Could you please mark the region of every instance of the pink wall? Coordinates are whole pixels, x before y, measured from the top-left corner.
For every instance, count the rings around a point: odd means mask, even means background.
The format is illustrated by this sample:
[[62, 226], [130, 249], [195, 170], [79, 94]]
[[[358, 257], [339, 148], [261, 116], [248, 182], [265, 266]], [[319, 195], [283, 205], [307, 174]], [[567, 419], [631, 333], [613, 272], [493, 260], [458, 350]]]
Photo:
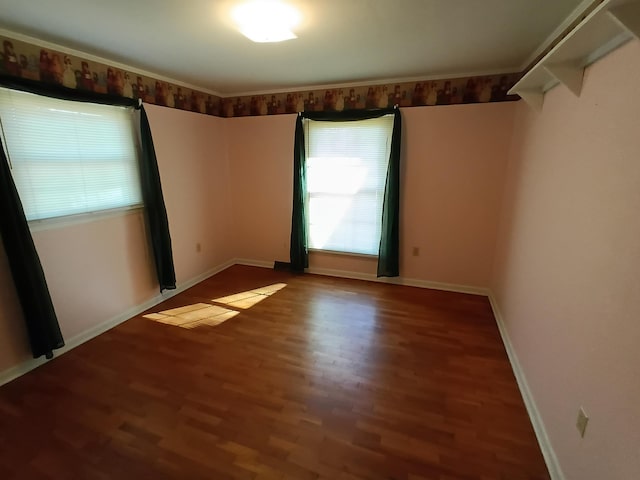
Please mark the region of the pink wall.
[[[626, 479], [640, 476], [640, 420], [635, 411], [640, 403], [640, 328], [639, 323], [640, 203], [640, 87], [640, 42], [634, 41], [588, 69], [580, 99], [559, 86], [547, 94], [542, 113], [531, 111], [523, 102], [404, 109], [401, 273], [404, 278], [480, 287], [491, 286], [510, 339], [564, 473], [569, 479]], [[294, 115], [224, 119], [148, 105], [148, 112], [155, 142], [171, 228], [178, 283], [186, 282], [236, 257], [261, 261], [288, 260]], [[39, 230], [34, 235], [65, 337], [72, 338], [156, 296], [157, 289], [141, 212], [135, 211], [86, 223]], [[0, 372], [30, 358], [20, 311], [4, 253], [0, 248]], [[374, 274], [376, 261], [365, 258], [313, 253], [311, 267]], [[585, 439], [580, 438], [574, 426], [578, 406], [584, 406], [591, 418]], [[412, 247], [420, 247], [420, 257], [411, 256]]]
[[261, 117], [243, 117], [226, 119], [231, 177], [231, 191], [233, 207], [233, 221], [235, 236], [235, 256], [239, 258], [271, 262], [275, 260], [288, 261], [291, 218], [293, 146], [296, 114]]
[[[404, 195], [402, 199], [401, 226], [401, 275], [408, 278], [488, 288], [491, 279], [500, 206], [514, 111], [517, 104], [508, 102], [485, 105], [462, 105], [447, 107], [408, 108], [403, 111], [403, 125]], [[420, 257], [411, 256], [413, 246], [420, 247]]]
[[145, 227], [142, 212], [138, 210], [125, 215], [104, 218], [85, 223], [33, 232], [34, 241], [41, 260], [49, 288], [64, 337], [68, 339], [82, 333], [100, 323], [118, 315], [128, 309], [153, 297], [157, 292], [150, 252], [147, 246]]
[[[515, 103], [413, 108], [403, 109], [403, 190], [401, 220], [401, 275], [406, 278], [488, 288], [491, 275], [500, 201]], [[251, 117], [228, 119], [228, 125], [237, 256], [261, 261], [288, 260], [291, 213], [294, 115], [280, 115], [272, 117]], [[313, 267], [375, 274], [377, 261], [363, 258], [312, 253], [309, 264]], [[413, 246], [420, 247], [420, 257], [411, 256]]]
[[[159, 294], [141, 210], [125, 214], [95, 219], [91, 222], [48, 228], [33, 233], [63, 334], [68, 340], [153, 298]], [[192, 279], [233, 258], [231, 238], [229, 176], [223, 119], [147, 105], [159, 165], [171, 231], [178, 284]], [[30, 355], [21, 313], [3, 249], [0, 256], [0, 373], [29, 359]], [[195, 245], [200, 242], [202, 251], [197, 253]]]
[[[577, 99], [561, 86], [547, 94], [542, 113], [533, 112], [523, 102], [404, 109], [401, 271], [404, 278], [492, 288], [509, 336], [567, 479], [627, 479], [640, 477], [640, 422], [637, 411], [640, 400], [640, 322], [640, 283], [637, 266], [640, 262], [640, 134], [640, 42], [634, 41], [587, 70], [582, 95]], [[178, 283], [188, 281], [235, 257], [263, 261], [288, 260], [294, 115], [223, 119], [149, 105], [148, 111], [158, 157], [171, 228]], [[140, 211], [90, 222], [38, 231], [34, 235], [65, 337], [71, 338], [154, 297], [157, 293], [146, 235]], [[30, 358], [19, 308], [4, 252], [0, 247], [0, 373]], [[315, 253], [311, 258], [311, 267], [374, 274], [375, 260]], [[591, 418], [585, 439], [580, 439], [574, 425], [577, 409], [583, 404]], [[422, 250], [418, 258], [411, 255], [413, 246]]]
[[[67, 341], [157, 295], [157, 289], [147, 244], [142, 212], [136, 210], [124, 214], [99, 218], [90, 222], [49, 228], [33, 232], [33, 238], [40, 257], [63, 335]], [[0, 373], [31, 358], [21, 312], [6, 259], [3, 250], [0, 265], [0, 280], [3, 286], [3, 299], [0, 308]]]
[[[566, 478], [587, 480], [640, 478], [640, 373], [640, 323], [637, 315], [640, 310], [640, 214], [640, 42], [634, 41], [587, 69], [580, 99], [561, 86], [546, 94], [542, 113], [531, 111], [523, 102], [519, 103], [507, 183], [495, 275], [494, 292], [510, 338]], [[585, 438], [581, 439], [575, 427], [577, 411], [582, 404], [591, 418]]]
[[[171, 231], [174, 259], [178, 284], [191, 279], [232, 259], [234, 255], [231, 194], [225, 119], [151, 105], [146, 105], [156, 150]], [[199, 243], [201, 247], [200, 253], [195, 247]]]

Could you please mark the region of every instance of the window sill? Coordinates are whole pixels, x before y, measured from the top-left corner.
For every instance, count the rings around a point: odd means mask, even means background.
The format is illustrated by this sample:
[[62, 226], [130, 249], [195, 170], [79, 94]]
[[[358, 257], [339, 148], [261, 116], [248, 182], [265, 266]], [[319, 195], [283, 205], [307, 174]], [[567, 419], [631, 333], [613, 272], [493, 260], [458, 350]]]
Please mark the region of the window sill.
[[309, 253], [317, 253], [333, 255], [342, 256], [356, 257], [360, 258], [373, 259], [377, 260], [379, 255], [369, 254], [355, 253], [349, 252], [337, 251], [321, 249], [309, 249]]
[[136, 205], [132, 206], [71, 215], [29, 221], [28, 224], [31, 231], [34, 232], [57, 229], [106, 219], [116, 217], [126, 216], [137, 212], [143, 210], [144, 205]]

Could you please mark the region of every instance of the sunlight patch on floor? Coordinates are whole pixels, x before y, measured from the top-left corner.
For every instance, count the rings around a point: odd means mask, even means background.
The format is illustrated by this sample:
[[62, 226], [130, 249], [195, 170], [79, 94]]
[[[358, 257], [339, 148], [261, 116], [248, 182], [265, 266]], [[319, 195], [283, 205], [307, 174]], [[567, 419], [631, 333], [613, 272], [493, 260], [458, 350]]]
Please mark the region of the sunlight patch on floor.
[[239, 314], [240, 312], [217, 306], [201, 303], [195, 304], [151, 314], [144, 315], [143, 317], [157, 322], [189, 329], [204, 325], [215, 326]]
[[272, 295], [283, 288], [288, 284], [279, 283], [251, 290], [219, 298], [213, 299], [212, 302], [224, 304], [228, 306], [243, 309], [247, 309], [251, 307]]
[[[212, 326], [218, 325], [240, 313], [239, 311], [217, 305], [212, 305], [205, 303], [196, 303], [159, 312], [143, 315], [143, 317], [157, 322], [189, 329], [205, 325]], [[223, 304], [227, 306], [246, 310], [284, 288], [287, 284], [279, 283], [215, 299], [211, 302]]]

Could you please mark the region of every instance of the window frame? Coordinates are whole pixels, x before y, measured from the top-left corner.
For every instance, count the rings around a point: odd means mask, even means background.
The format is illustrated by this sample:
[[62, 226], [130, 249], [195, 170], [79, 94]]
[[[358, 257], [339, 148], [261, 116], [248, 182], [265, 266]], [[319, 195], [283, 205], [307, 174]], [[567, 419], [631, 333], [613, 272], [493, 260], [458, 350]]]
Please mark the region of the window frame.
[[[126, 164], [134, 165], [136, 177], [135, 182], [137, 189], [137, 202], [124, 205], [90, 209], [86, 211], [69, 213], [39, 218], [27, 219], [28, 227], [34, 231], [48, 230], [97, 221], [109, 218], [129, 215], [145, 208], [141, 180], [141, 162], [142, 148], [139, 129], [136, 125], [139, 112], [129, 101], [112, 103], [104, 101], [93, 101], [89, 99], [62, 98], [55, 95], [50, 95], [26, 88], [14, 88], [14, 86], [0, 83], [0, 88], [21, 94], [29, 94], [55, 101], [95, 104], [104, 107], [131, 109], [128, 113], [130, 118], [128, 122], [131, 135], [132, 147], [135, 157], [133, 162]], [[2, 145], [9, 164], [13, 181], [17, 184], [14, 174], [13, 162], [2, 119], [0, 119], [0, 133], [2, 140]], [[83, 160], [77, 162], [77, 168], [82, 168]], [[25, 163], [37, 163], [36, 159]]]
[[[305, 148], [305, 169], [307, 173], [305, 180], [306, 184], [304, 201], [306, 212], [305, 216], [308, 247], [307, 248], [308, 252], [313, 252], [344, 256], [372, 259], [379, 259], [380, 255], [380, 240], [381, 236], [378, 237], [378, 245], [375, 253], [369, 253], [344, 250], [338, 250], [331, 248], [311, 247], [311, 217], [310, 206], [314, 193], [310, 192], [308, 187], [309, 177], [309, 130], [312, 122], [332, 122], [329, 120], [303, 117], [303, 124]], [[394, 112], [388, 112], [376, 117], [367, 117], [350, 121], [340, 122], [334, 122], [342, 128], [347, 128], [355, 122], [364, 121], [387, 117], [391, 120], [387, 134], [387, 143], [385, 147], [385, 174], [388, 169], [395, 117]], [[380, 212], [376, 229], [382, 233], [382, 211], [384, 207], [385, 181], [383, 180], [379, 189], [371, 188], [364, 189], [357, 192], [362, 194], [381, 197]], [[340, 194], [315, 193], [316, 196], [338, 197]], [[344, 194], [343, 196], [356, 199], [358, 195], [352, 195]]]

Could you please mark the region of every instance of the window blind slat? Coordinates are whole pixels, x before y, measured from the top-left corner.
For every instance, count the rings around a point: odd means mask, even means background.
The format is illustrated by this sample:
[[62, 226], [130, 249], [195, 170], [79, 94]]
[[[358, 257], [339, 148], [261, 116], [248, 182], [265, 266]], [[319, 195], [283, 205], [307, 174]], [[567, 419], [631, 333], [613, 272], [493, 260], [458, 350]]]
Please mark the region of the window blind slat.
[[142, 204], [137, 155], [131, 112], [127, 108], [60, 100], [18, 91], [0, 88], [0, 117], [5, 137], [4, 142], [12, 167], [12, 172], [28, 221]]

